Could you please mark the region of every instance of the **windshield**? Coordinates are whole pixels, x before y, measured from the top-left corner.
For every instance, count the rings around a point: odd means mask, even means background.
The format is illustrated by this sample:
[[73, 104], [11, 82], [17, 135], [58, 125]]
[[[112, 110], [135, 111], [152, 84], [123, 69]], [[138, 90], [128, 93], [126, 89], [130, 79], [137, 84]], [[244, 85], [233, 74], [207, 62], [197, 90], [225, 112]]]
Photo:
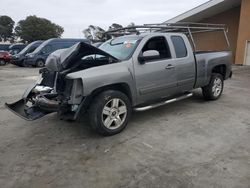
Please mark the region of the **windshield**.
[[24, 49], [19, 52], [19, 54], [25, 54], [30, 53], [35, 50], [36, 47], [33, 45], [36, 43], [31, 43], [24, 48]]
[[9, 50], [9, 52], [11, 55], [15, 55], [19, 53], [20, 49], [11, 49], [13, 50]]
[[110, 40], [102, 44], [99, 48], [104, 51], [117, 58], [121, 60], [125, 60], [131, 57], [138, 44], [141, 39], [139, 36], [129, 36], [131, 37], [126, 36], [125, 37], [121, 37], [113, 39]]
[[32, 53], [37, 53], [41, 51], [44, 47], [50, 43], [50, 40], [44, 42], [36, 48]]

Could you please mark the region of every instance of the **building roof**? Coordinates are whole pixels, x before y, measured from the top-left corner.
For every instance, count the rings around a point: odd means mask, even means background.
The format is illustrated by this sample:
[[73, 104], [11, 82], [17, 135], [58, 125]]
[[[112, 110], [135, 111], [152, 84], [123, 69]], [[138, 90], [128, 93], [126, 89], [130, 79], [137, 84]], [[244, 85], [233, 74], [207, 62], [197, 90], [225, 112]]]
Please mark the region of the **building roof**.
[[220, 13], [235, 7], [237, 7], [241, 4], [241, 0], [211, 0], [207, 2], [190, 10], [171, 19], [164, 22], [165, 23], [187, 22], [198, 22], [203, 19], [209, 17], [213, 16]]

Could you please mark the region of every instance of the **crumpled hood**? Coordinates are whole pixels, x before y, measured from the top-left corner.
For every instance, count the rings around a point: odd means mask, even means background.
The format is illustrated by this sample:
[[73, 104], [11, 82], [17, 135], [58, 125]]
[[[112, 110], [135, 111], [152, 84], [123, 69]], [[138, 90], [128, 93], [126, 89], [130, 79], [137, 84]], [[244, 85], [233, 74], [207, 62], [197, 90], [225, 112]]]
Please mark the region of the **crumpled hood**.
[[46, 63], [45, 65], [48, 70], [59, 72], [65, 70], [73, 66], [76, 61], [87, 55], [98, 54], [106, 56], [111, 58], [115, 60], [119, 60], [118, 59], [109, 54], [104, 51], [89, 44], [82, 42], [80, 42], [67, 49], [61, 49], [56, 51], [49, 55], [46, 61]]

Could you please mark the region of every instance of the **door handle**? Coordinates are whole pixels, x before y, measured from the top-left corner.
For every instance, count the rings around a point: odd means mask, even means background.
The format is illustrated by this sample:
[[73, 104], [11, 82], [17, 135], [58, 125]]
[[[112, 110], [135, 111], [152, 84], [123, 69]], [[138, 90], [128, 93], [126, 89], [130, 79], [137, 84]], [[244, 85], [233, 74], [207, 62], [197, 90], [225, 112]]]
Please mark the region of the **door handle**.
[[171, 64], [170, 64], [166, 66], [165, 69], [169, 69], [167, 70], [172, 69], [176, 67]]

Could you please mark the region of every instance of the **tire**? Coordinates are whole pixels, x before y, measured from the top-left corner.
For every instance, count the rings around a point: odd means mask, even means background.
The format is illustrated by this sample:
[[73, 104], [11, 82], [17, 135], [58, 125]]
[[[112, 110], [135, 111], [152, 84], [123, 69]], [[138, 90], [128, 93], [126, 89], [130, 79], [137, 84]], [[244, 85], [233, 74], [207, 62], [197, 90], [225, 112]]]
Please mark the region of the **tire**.
[[6, 62], [4, 60], [0, 60], [0, 65], [6, 65]]
[[89, 114], [90, 123], [92, 128], [98, 133], [105, 136], [109, 136], [117, 134], [121, 132], [126, 126], [130, 118], [132, 109], [131, 107], [131, 103], [127, 96], [123, 93], [119, 91], [112, 90], [108, 90], [101, 93], [94, 98], [88, 112]]
[[217, 73], [212, 73], [211, 79], [209, 84], [206, 86], [202, 88], [203, 95], [206, 100], [217, 100], [221, 95], [223, 91], [224, 85], [224, 80], [222, 75]]
[[24, 67], [28, 67], [28, 65], [24, 60], [21, 62], [21, 66]]
[[43, 60], [37, 60], [36, 65], [38, 67], [44, 67], [45, 63]]

